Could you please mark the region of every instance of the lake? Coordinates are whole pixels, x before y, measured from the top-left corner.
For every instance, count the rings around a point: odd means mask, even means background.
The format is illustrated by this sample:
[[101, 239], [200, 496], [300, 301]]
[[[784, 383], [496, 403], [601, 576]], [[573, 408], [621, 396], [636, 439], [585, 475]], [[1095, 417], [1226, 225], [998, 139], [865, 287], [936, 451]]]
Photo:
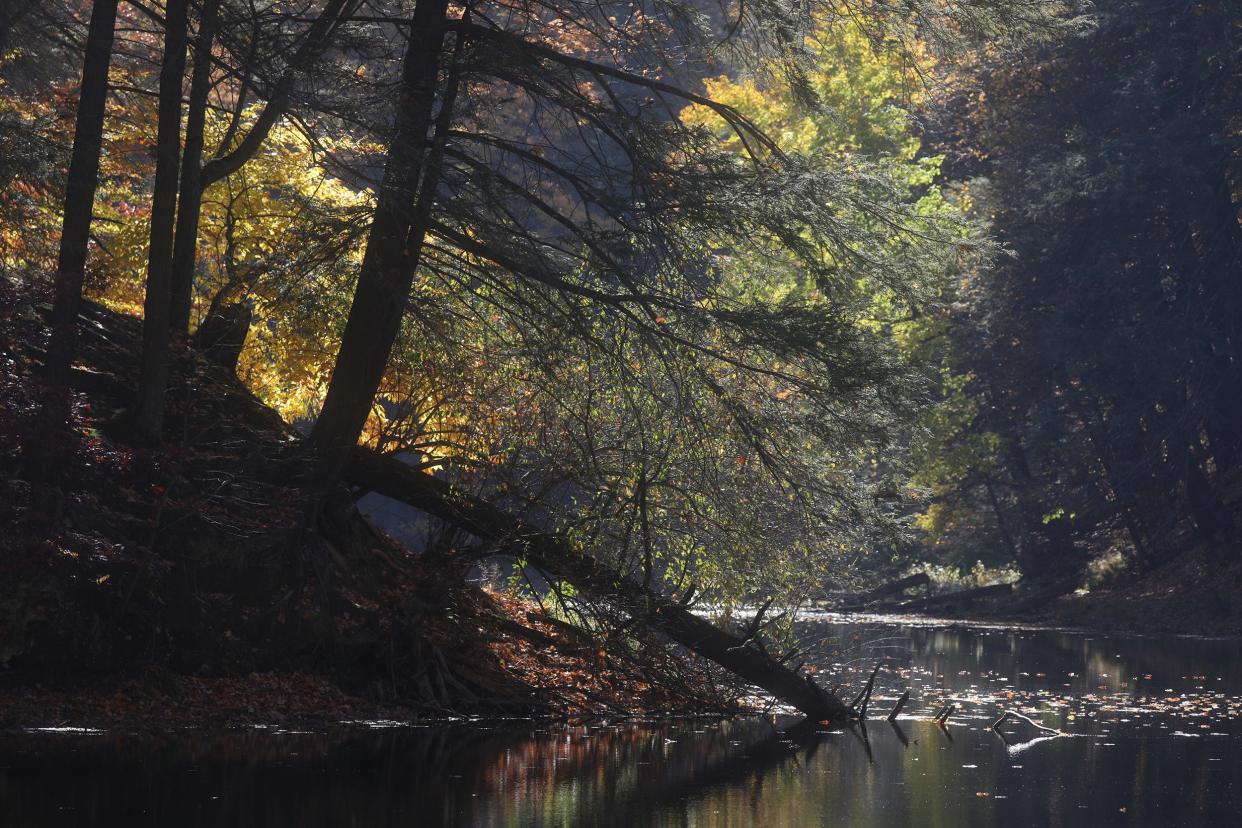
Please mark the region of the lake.
[[[466, 722], [434, 725], [356, 724], [328, 732], [297, 732], [260, 726], [245, 731], [172, 733], [157, 737], [74, 731], [12, 732], [0, 735], [0, 824], [7, 826], [579, 826], [583, 825], [754, 826], [1158, 826], [1242, 825], [1242, 772], [1237, 715], [1242, 705], [1242, 641], [985, 628], [820, 616], [802, 622], [799, 632], [824, 683], [858, 689], [876, 664], [882, 665], [866, 728], [791, 727], [798, 719], [780, 715], [725, 721]], [[1008, 708], [1064, 733], [1051, 737], [1020, 721], [989, 727]], [[894, 725], [884, 719], [900, 691], [909, 688], [912, 699]], [[956, 706], [943, 729], [931, 720], [948, 703]]]

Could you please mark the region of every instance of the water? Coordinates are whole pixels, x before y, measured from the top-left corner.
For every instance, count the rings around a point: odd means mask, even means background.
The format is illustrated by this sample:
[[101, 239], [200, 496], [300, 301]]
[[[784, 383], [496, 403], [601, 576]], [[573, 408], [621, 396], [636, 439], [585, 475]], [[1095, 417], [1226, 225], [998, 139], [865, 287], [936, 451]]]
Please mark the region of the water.
[[[883, 663], [868, 727], [825, 732], [817, 726], [780, 732], [797, 719], [777, 716], [726, 722], [594, 722], [557, 726], [520, 722], [421, 727], [349, 727], [327, 733], [300, 733], [267, 728], [221, 733], [181, 732], [154, 738], [109, 733], [37, 732], [0, 734], [0, 825], [187, 826], [577, 826], [581, 825], [798, 826], [1225, 826], [1242, 824], [1242, 765], [1236, 716], [1242, 704], [1242, 642], [850, 623], [819, 618], [800, 630], [825, 681], [859, 687], [875, 663]], [[1045, 738], [1024, 722], [989, 728], [1002, 709], [1020, 710], [1067, 735]], [[895, 727], [883, 720], [897, 694], [908, 687], [913, 698]], [[943, 730], [930, 720], [948, 702], [958, 707]]]

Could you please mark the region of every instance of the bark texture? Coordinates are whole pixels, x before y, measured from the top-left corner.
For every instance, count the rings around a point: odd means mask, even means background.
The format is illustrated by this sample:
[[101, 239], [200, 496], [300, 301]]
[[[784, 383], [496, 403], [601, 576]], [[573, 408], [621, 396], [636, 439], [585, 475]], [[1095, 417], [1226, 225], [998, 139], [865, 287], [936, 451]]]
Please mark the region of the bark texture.
[[71, 159], [67, 179], [57, 268], [51, 338], [46, 363], [47, 378], [55, 385], [66, 385], [76, 343], [77, 321], [80, 309], [91, 222], [99, 168], [108, 80], [118, 2], [114, 0], [97, 0], [92, 7]]
[[170, 322], [172, 333], [183, 337], [188, 335], [193, 293], [193, 283], [202, 195], [202, 159], [208, 94], [211, 87], [211, 55], [217, 22], [219, 0], [205, 0], [202, 7], [196, 43], [186, 123], [185, 143], [181, 165], [181, 177], [173, 255]]
[[441, 104], [437, 135], [430, 153], [426, 152], [427, 134], [432, 125], [445, 32], [447, 0], [420, 0], [415, 10], [404, 64], [394, 132], [357, 286], [325, 400], [310, 437], [322, 461], [324, 480], [337, 478], [364, 427], [399, 329], [421, 253], [432, 199], [438, 182], [436, 155], [442, 152], [452, 105], [452, 82]]
[[172, 254], [181, 146], [181, 105], [187, 41], [187, 0], [169, 0], [166, 7], [164, 49], [160, 76], [155, 179], [153, 188], [146, 291], [144, 309], [142, 362], [139, 388], [130, 423], [137, 435], [148, 440], [157, 440], [161, 434], [169, 369]]

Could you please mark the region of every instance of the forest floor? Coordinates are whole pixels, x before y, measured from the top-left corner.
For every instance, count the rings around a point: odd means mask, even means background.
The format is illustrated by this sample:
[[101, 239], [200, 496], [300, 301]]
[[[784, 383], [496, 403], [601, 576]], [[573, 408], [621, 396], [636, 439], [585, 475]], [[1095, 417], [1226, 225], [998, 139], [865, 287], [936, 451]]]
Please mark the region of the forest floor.
[[[456, 536], [420, 555], [405, 549], [361, 517], [347, 489], [336, 492], [323, 518], [305, 526], [307, 465], [296, 433], [229, 374], [189, 352], [179, 355], [163, 444], [150, 448], [112, 438], [112, 418], [127, 405], [138, 367], [140, 323], [94, 305], [87, 305], [65, 422], [48, 421], [49, 392], [37, 378], [48, 333], [42, 306], [0, 284], [0, 351], [0, 726], [65, 726], [140, 729], [188, 726], [487, 716], [551, 716], [721, 713], [739, 710], [737, 689], [714, 666], [634, 630], [590, 633], [511, 595], [481, 590], [464, 579], [476, 551]], [[30, 458], [59, 471], [49, 478]]]

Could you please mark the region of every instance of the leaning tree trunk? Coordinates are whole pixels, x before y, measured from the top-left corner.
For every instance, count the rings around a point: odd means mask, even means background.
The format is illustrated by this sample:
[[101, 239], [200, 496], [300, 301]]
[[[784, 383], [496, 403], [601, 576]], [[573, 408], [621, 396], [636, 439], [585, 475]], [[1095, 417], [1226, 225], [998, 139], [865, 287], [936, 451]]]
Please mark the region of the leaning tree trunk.
[[438, 183], [438, 159], [447, 136], [456, 79], [450, 81], [443, 100], [432, 149], [424, 162], [424, 149], [434, 110], [448, 0], [420, 0], [414, 12], [397, 107], [396, 125], [356, 290], [324, 403], [310, 438], [321, 460], [321, 479], [328, 482], [338, 477], [365, 424], [399, 330], [416, 269], [420, 259], [431, 202]]
[[92, 7], [72, 153], [66, 186], [56, 277], [51, 339], [46, 360], [46, 374], [52, 384], [62, 386], [66, 384], [76, 344], [77, 325], [101, 151], [108, 78], [118, 0], [97, 0]]
[[172, 251], [180, 151], [181, 103], [187, 40], [187, 0], [169, 0], [166, 7], [164, 50], [160, 75], [155, 179], [152, 198], [146, 293], [144, 304], [142, 363], [137, 399], [131, 414], [131, 425], [139, 437], [150, 440], [159, 439], [162, 426], [170, 359], [169, 335], [170, 329]]
[[534, 527], [480, 499], [454, 492], [447, 483], [373, 451], [354, 447], [344, 474], [352, 483], [420, 509], [484, 540], [517, 548], [532, 565], [571, 582], [578, 590], [613, 601], [633, 617], [644, 622], [676, 642], [726, 668], [739, 677], [798, 709], [813, 720], [844, 721], [854, 717], [853, 711], [833, 695], [821, 689], [809, 676], [799, 674], [751, 643], [718, 628], [681, 605], [576, 550], [559, 537]]
[[181, 175], [172, 263], [170, 326], [172, 332], [181, 337], [188, 336], [193, 294], [193, 283], [202, 195], [202, 158], [208, 94], [210, 90], [211, 58], [219, 0], [205, 0], [202, 7], [196, 44], [186, 123], [185, 143], [181, 165]]

